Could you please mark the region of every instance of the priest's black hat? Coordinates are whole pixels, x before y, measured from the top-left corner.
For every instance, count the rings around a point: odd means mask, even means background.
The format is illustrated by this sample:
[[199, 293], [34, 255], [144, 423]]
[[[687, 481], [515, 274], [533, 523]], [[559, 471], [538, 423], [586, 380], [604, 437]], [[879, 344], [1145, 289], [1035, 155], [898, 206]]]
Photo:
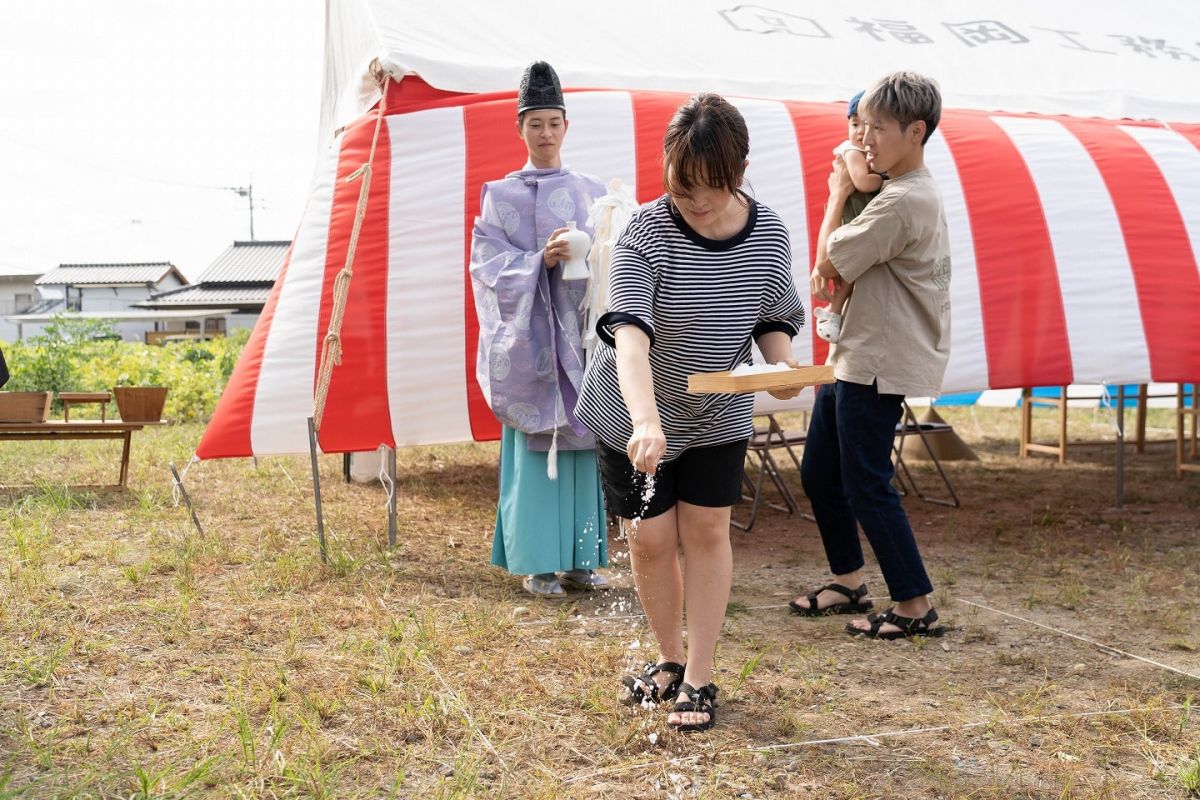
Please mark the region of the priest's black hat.
[[550, 65], [543, 61], [536, 61], [528, 66], [522, 77], [518, 94], [518, 114], [537, 109], [555, 109], [566, 110], [558, 76]]

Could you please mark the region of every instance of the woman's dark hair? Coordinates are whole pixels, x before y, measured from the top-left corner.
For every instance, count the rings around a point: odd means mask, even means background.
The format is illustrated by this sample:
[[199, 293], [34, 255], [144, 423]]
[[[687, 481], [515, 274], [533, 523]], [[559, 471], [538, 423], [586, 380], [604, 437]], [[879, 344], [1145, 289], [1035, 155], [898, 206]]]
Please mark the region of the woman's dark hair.
[[694, 96], [676, 111], [668, 127], [664, 141], [663, 184], [669, 194], [687, 196], [697, 181], [702, 180], [711, 188], [724, 189], [735, 195], [742, 182], [749, 145], [748, 129], [743, 116], [731, 103], [715, 93], [703, 93]]

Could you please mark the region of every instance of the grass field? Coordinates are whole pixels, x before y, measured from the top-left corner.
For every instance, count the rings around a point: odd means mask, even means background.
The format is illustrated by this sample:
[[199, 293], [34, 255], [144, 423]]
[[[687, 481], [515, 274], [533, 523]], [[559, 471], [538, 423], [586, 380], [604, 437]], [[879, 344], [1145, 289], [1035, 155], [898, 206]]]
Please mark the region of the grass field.
[[[766, 510], [751, 533], [733, 532], [736, 574], [726, 629], [718, 650], [719, 722], [710, 733], [687, 737], [669, 731], [664, 713], [619, 704], [619, 677], [655, 654], [630, 582], [624, 544], [612, 539], [614, 589], [551, 604], [526, 597], [515, 579], [487, 565], [496, 485], [495, 445], [413, 448], [399, 451], [399, 545], [387, 551], [385, 496], [380, 487], [342, 484], [340, 456], [321, 459], [331, 561], [318, 561], [308, 457], [201, 462], [185, 477], [205, 532], [194, 531], [183, 507], [174, 507], [166, 462], [186, 463], [202, 428], [178, 425], [136, 434], [129, 491], [86, 488], [116, 479], [115, 443], [4, 443], [0, 452], [0, 607], [0, 797], [130, 797], [1121, 798], [1200, 797], [1200, 474], [1176, 480], [1169, 444], [1129, 453], [1125, 509], [1113, 508], [1112, 447], [1078, 449], [1068, 464], [1016, 457], [1017, 410], [955, 409], [945, 413], [982, 460], [948, 465], [964, 504], [959, 511], [906, 499], [936, 587], [935, 603], [952, 630], [943, 638], [889, 643], [857, 641], [841, 633], [842, 618], [804, 620], [787, 615], [786, 600], [824, 582], [824, 558], [813, 523]], [[1112, 436], [1107, 415], [1072, 411], [1073, 436]], [[1151, 428], [1174, 426], [1156, 410]], [[881, 598], [884, 585], [876, 570], [869, 581]]]

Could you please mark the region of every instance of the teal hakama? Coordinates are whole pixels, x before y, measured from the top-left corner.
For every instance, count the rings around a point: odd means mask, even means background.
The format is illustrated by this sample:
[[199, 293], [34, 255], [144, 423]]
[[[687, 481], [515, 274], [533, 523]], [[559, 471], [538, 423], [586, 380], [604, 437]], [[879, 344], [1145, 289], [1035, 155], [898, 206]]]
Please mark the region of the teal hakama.
[[547, 453], [530, 450], [522, 432], [503, 426], [500, 461], [500, 492], [491, 563], [515, 574], [530, 575], [607, 566], [606, 520], [601, 484], [594, 450], [558, 450], [557, 455], [557, 481], [547, 477]]

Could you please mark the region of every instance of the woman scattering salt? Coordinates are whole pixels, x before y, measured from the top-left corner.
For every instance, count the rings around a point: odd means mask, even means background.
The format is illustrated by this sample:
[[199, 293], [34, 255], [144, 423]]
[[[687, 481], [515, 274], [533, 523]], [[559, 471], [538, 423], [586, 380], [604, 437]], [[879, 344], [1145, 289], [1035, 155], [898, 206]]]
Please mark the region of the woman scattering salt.
[[[746, 123], [734, 106], [715, 94], [694, 96], [675, 113], [664, 141], [664, 183], [668, 193], [637, 211], [614, 247], [610, 269], [609, 308], [596, 325], [601, 343], [588, 363], [577, 409], [578, 417], [595, 433], [608, 510], [627, 524], [640, 516], [638, 534], [629, 540], [635, 585], [659, 647], [658, 660], [622, 681], [634, 703], [676, 701], [666, 723], [682, 731], [705, 730], [715, 722], [717, 688], [712, 682], [714, 652], [729, 596], [731, 576], [730, 508], [740, 497], [744, 458], [752, 427], [753, 394], [687, 394], [688, 374], [728, 370], [750, 361], [752, 338], [768, 361], [793, 366], [790, 342], [804, 322], [804, 309], [793, 280], [788, 230], [780, 217], [741, 190], [750, 145]], [[686, 600], [689, 638], [684, 648], [682, 611]], [[781, 400], [796, 396], [799, 388], [773, 391]], [[649, 476], [655, 476], [652, 496], [644, 503]], [[681, 544], [687, 564], [684, 572], [677, 554]]]

